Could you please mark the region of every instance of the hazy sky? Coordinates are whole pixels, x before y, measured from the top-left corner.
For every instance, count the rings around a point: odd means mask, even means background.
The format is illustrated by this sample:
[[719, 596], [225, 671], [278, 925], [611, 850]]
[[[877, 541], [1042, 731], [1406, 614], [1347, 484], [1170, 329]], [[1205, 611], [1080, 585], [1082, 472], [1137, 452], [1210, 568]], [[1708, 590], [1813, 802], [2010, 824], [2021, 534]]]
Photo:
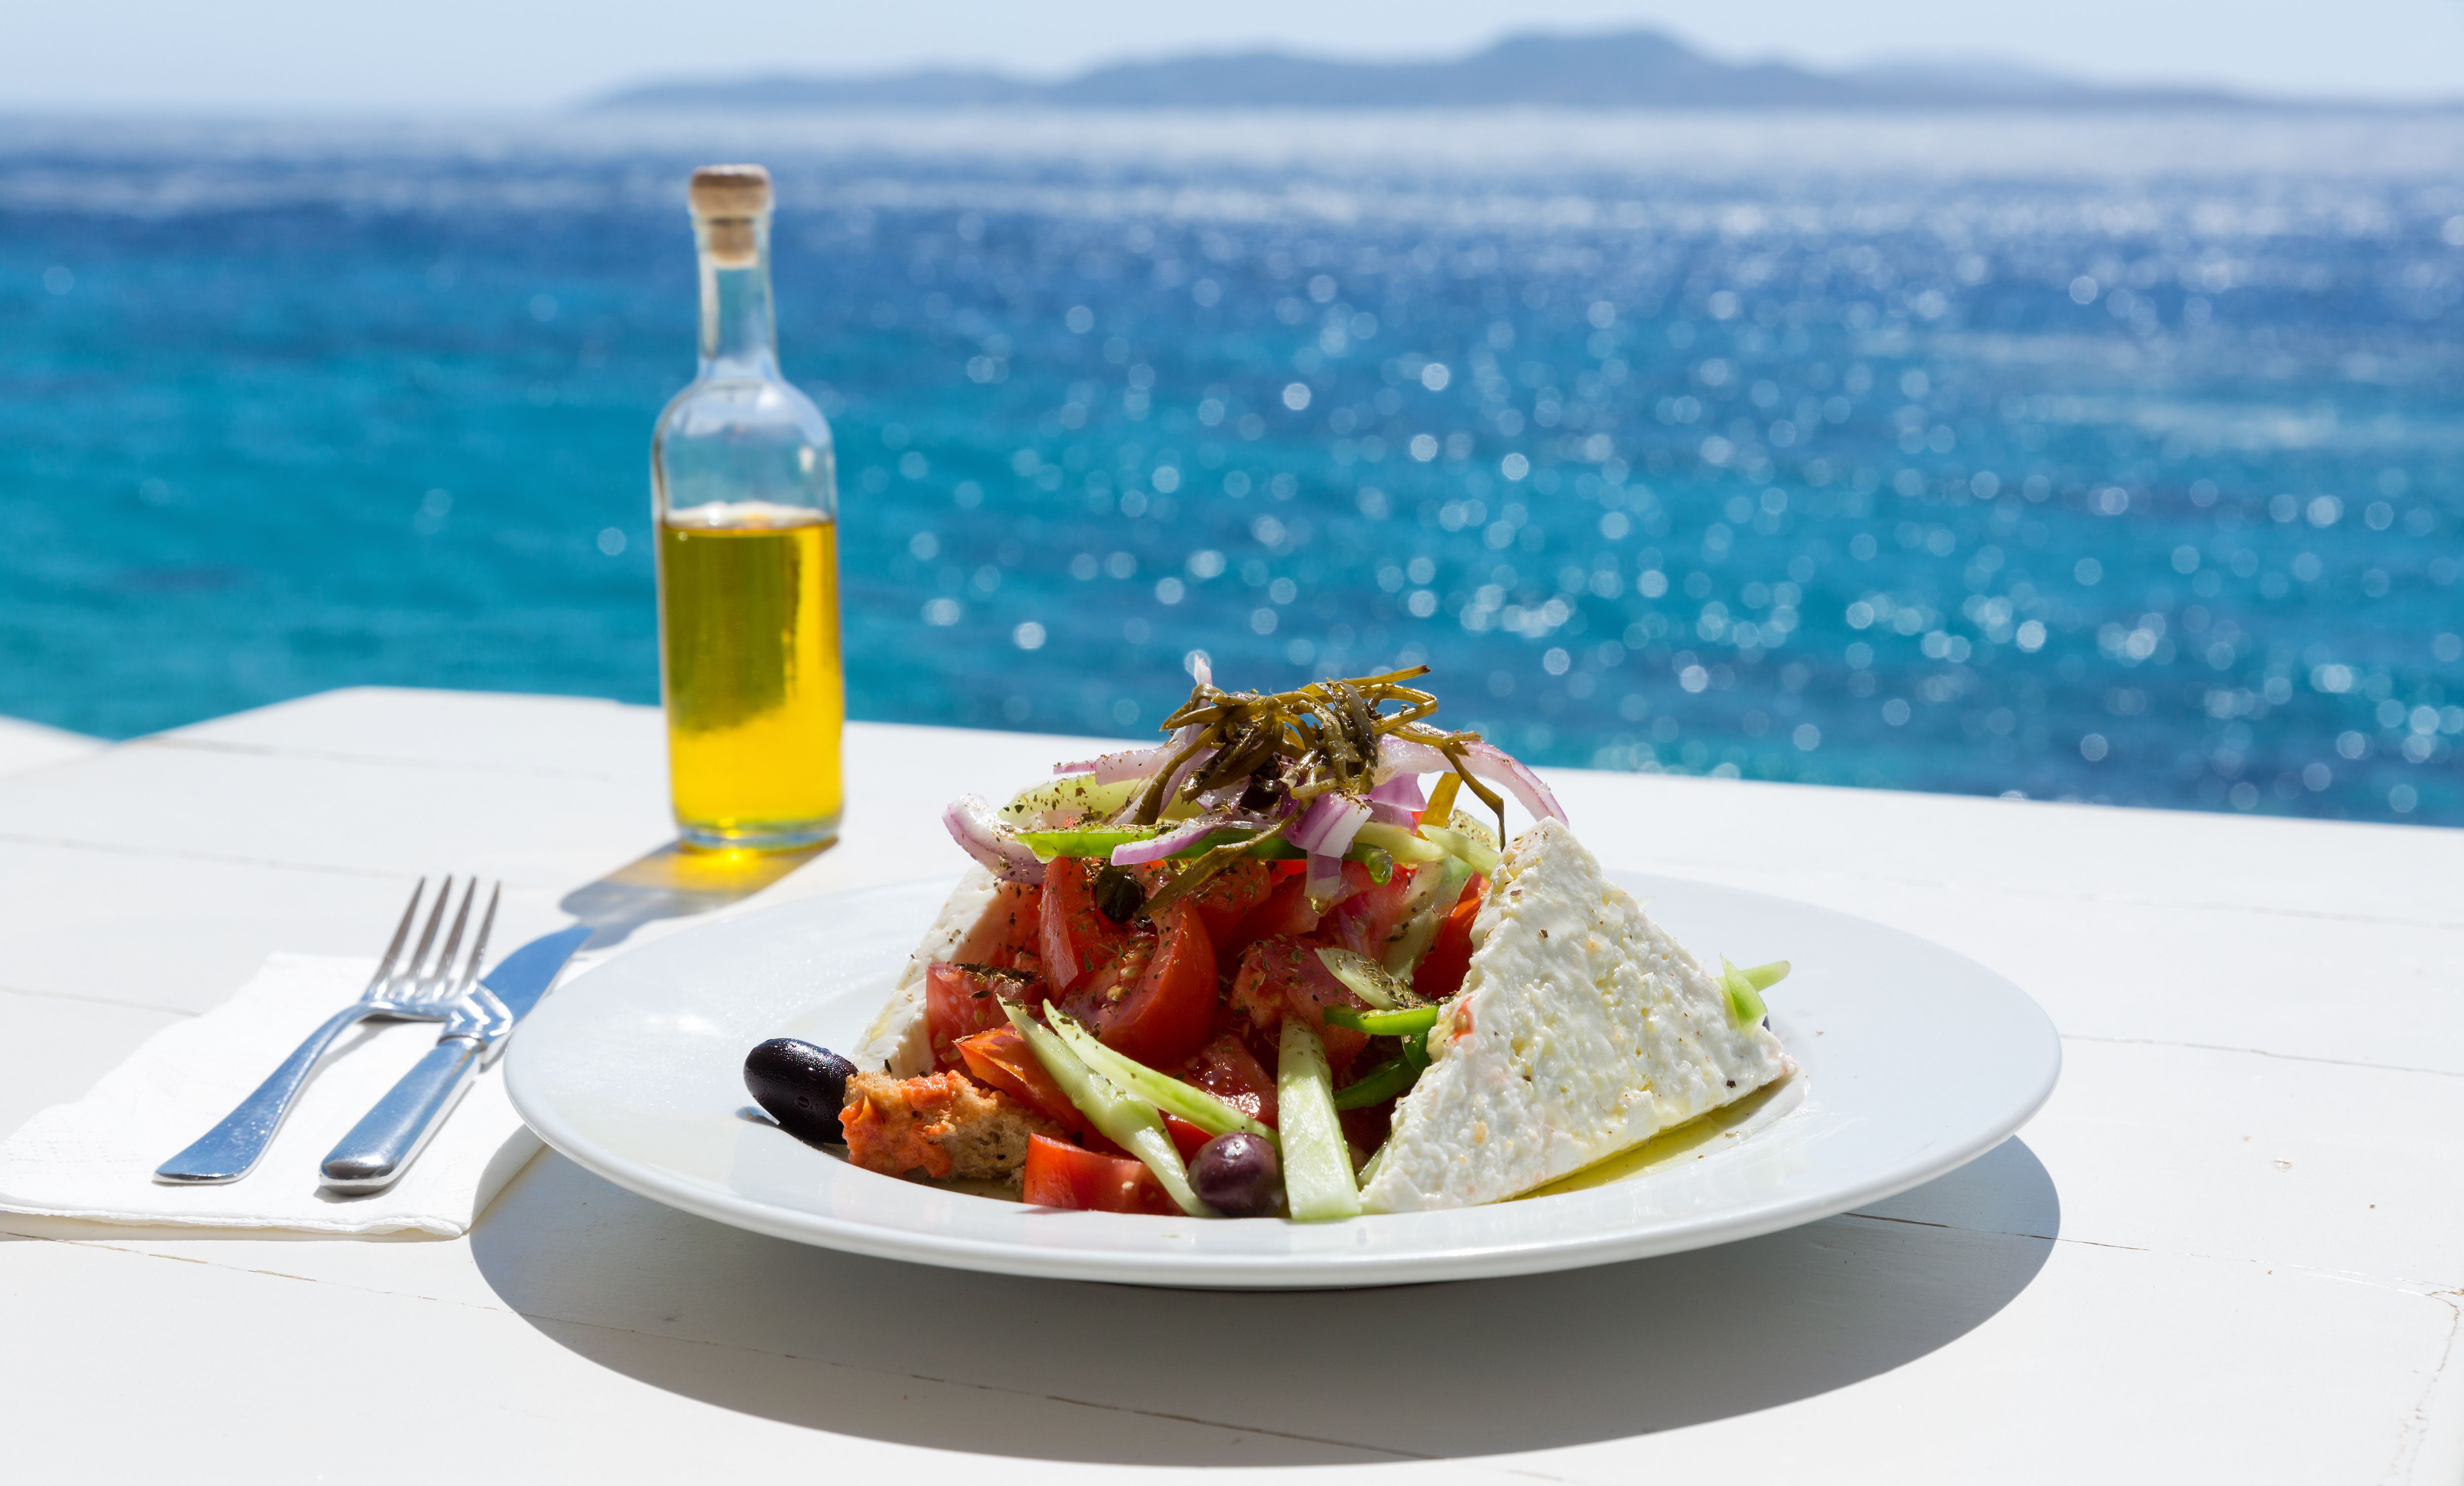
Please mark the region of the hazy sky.
[[2464, 0], [1252, 0], [1202, 9], [1139, 0], [733, 0], [722, 6], [662, 0], [427, 0], [386, 7], [343, 0], [77, 0], [74, 5], [25, 0], [5, 9], [8, 45], [0, 50], [0, 112], [58, 109], [409, 112], [555, 110], [609, 86], [652, 77], [774, 71], [867, 72], [926, 64], [984, 65], [1046, 76], [1114, 58], [1193, 49], [1265, 45], [1349, 55], [1433, 55], [1465, 51], [1510, 30], [1659, 24], [1727, 58], [1779, 57], [1822, 67], [1901, 56], [2000, 56], [2096, 79], [2209, 82], [2271, 93], [2388, 97], [2464, 96]]

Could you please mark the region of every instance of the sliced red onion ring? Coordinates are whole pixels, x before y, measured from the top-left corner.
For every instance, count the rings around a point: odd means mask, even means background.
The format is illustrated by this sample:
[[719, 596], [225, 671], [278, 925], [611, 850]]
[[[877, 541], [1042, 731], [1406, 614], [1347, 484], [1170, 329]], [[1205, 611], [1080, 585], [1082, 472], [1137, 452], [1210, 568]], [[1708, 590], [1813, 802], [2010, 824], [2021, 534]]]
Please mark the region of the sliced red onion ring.
[[943, 823], [955, 841], [973, 857], [1005, 880], [1040, 885], [1045, 870], [1031, 849], [999, 819], [992, 808], [979, 795], [968, 794], [950, 804], [943, 812]]
[[1210, 657], [1203, 652], [1192, 652], [1191, 656], [1191, 673], [1196, 686], [1199, 688], [1209, 688], [1213, 686]]
[[1149, 777], [1177, 752], [1197, 736], [1199, 729], [1193, 724], [1177, 731], [1165, 743], [1152, 747], [1107, 753], [1093, 759], [1055, 764], [1053, 772], [1056, 776], [1091, 771], [1095, 783], [1109, 784]]
[[1359, 800], [1331, 791], [1313, 800], [1288, 835], [1292, 843], [1312, 855], [1327, 854], [1339, 857], [1348, 850], [1362, 824], [1371, 817], [1370, 808]]
[[1525, 806], [1536, 819], [1549, 818], [1564, 821], [1568, 818], [1553, 794], [1533, 771], [1494, 745], [1483, 742], [1468, 745], [1463, 752], [1474, 772], [1496, 783], [1504, 784]]
[[1186, 822], [1164, 834], [1145, 841], [1124, 843], [1113, 850], [1110, 859], [1113, 866], [1131, 866], [1162, 860], [1190, 846], [1198, 843], [1213, 832], [1238, 824], [1228, 815], [1207, 815]]
[[1367, 797], [1372, 819], [1379, 823], [1409, 829], [1416, 827], [1426, 803], [1416, 775], [1397, 774], [1377, 785]]
[[1343, 860], [1340, 854], [1312, 853], [1309, 855], [1305, 890], [1311, 903], [1322, 910], [1342, 897], [1344, 888]]
[[[1472, 774], [1506, 787], [1535, 818], [1566, 819], [1565, 813], [1549, 787], [1528, 767], [1485, 741], [1465, 745], [1463, 750], [1466, 766]], [[1389, 736], [1381, 740], [1379, 771], [1388, 775], [1435, 773], [1450, 770], [1454, 766], [1436, 747]]]

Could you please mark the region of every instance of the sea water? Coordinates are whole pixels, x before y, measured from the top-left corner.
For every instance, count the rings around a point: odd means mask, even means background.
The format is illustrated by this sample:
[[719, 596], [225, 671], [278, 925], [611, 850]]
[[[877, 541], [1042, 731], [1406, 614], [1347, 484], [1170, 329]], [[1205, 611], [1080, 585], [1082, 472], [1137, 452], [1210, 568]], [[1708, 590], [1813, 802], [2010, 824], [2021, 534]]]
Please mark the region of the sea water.
[[2464, 434], [2464, 121], [2362, 117], [1202, 116], [1038, 115], [443, 124], [0, 124], [0, 711], [120, 737], [338, 685], [374, 682], [658, 698], [647, 444], [657, 408], [692, 375], [695, 292], [681, 182], [695, 162], [763, 159], [780, 182], [775, 261], [784, 368], [825, 407], [838, 434], [848, 710], [853, 718], [1140, 736], [1184, 693], [1193, 651], [1236, 687], [1427, 662], [1458, 724], [1541, 763], [2263, 811], [2464, 823], [2464, 614], [2457, 610]]

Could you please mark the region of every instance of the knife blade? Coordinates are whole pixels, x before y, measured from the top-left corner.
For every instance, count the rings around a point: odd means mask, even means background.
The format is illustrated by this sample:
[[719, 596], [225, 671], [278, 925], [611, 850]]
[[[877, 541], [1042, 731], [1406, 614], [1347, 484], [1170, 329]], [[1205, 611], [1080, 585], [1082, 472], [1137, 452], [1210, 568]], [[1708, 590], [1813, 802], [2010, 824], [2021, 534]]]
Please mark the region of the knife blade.
[[437, 1043], [338, 1143], [321, 1164], [324, 1187], [354, 1195], [385, 1189], [401, 1178], [462, 1098], [478, 1070], [497, 1055], [516, 1024], [538, 1005], [575, 952], [594, 932], [590, 925], [576, 925], [538, 938], [515, 950], [479, 981], [479, 987], [453, 1014]]

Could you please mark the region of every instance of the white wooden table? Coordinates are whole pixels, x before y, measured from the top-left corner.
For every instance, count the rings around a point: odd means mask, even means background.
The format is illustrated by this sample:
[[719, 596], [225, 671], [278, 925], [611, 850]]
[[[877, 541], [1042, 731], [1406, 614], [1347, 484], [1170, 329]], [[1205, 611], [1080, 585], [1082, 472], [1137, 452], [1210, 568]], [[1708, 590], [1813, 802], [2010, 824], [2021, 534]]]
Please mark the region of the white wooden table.
[[[0, 1218], [0, 1456], [11, 1480], [235, 1481], [868, 1479], [922, 1470], [1003, 1481], [1271, 1468], [1274, 1481], [1375, 1464], [1419, 1480], [2453, 1482], [2464, 1476], [2464, 1381], [2456, 1349], [2464, 1230], [2464, 833], [1568, 772], [1551, 776], [1571, 813], [1611, 862], [1793, 895], [1928, 936], [2004, 971], [2042, 1001], [2065, 1034], [2062, 1085], [2023, 1135], [1959, 1173], [1867, 1210], [1725, 1249], [1576, 1274], [1418, 1290], [1281, 1296], [1163, 1293], [979, 1276], [843, 1256], [688, 1218], [540, 1156], [464, 1241], [341, 1242], [219, 1237]], [[667, 839], [657, 714], [591, 700], [353, 690], [247, 714], [0, 777], [0, 1130], [81, 1091], [153, 1031], [226, 997], [271, 950], [367, 954], [422, 871], [483, 871], [509, 879], [510, 937], [551, 925], [560, 895]], [[955, 870], [960, 859], [932, 823], [946, 795], [1035, 775], [1070, 748], [1067, 740], [872, 725], [851, 729], [847, 842], [769, 891], [774, 899]], [[368, 1380], [390, 1376], [468, 1390], [432, 1431], [371, 1408]]]

